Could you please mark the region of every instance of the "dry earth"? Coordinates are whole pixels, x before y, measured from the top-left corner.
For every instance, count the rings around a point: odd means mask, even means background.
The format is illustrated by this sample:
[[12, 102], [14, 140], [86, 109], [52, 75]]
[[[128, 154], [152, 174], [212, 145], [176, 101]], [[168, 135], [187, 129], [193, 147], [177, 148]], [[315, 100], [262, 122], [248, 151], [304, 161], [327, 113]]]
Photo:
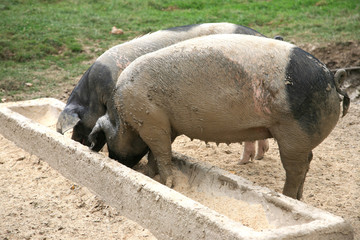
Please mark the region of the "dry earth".
[[[86, 188], [79, 186], [63, 177], [49, 167], [47, 163], [18, 148], [11, 142], [0, 135], [0, 200], [1, 204], [0, 213], [0, 239], [155, 239], [151, 233], [135, 223], [121, 216], [121, 212], [105, 204]], [[348, 115], [341, 119], [334, 130], [327, 139], [314, 150], [314, 157], [305, 184], [303, 201], [309, 204], [343, 217], [350, 222], [355, 231], [355, 239], [360, 239], [360, 123], [360, 101], [353, 101]], [[242, 148], [240, 144], [221, 145], [217, 146], [213, 143], [207, 144], [197, 140], [191, 141], [186, 137], [180, 136], [173, 145], [174, 150], [193, 157], [201, 161], [205, 161], [248, 179], [257, 184], [281, 192], [285, 176], [280, 160], [276, 142], [270, 139], [270, 149], [263, 160], [253, 162], [246, 165], [238, 165], [237, 162], [241, 156]], [[307, 45], [303, 47], [323, 61], [331, 68], [355, 66], [360, 66], [360, 49], [358, 43], [349, 42], [338, 44], [329, 44], [325, 46], [317, 46]], [[358, 98], [359, 75], [353, 72], [348, 83], [353, 98]], [[71, 91], [72, 86], [68, 86], [65, 96]], [[61, 98], [64, 94], [52, 97]]]

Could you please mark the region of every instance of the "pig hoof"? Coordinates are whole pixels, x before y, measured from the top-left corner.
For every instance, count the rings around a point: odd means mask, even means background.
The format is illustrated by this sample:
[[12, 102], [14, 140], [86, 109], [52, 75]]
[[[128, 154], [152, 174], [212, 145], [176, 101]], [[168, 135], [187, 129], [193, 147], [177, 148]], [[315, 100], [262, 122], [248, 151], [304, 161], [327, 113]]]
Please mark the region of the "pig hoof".
[[254, 159], [254, 155], [253, 154], [247, 155], [243, 154], [243, 155], [239, 162], [238, 163], [239, 165], [243, 165], [249, 163]]
[[258, 155], [254, 158], [257, 160], [262, 160], [264, 156], [262, 155]]
[[244, 165], [247, 164], [251, 162], [250, 160], [241, 160], [237, 163], [240, 165]]

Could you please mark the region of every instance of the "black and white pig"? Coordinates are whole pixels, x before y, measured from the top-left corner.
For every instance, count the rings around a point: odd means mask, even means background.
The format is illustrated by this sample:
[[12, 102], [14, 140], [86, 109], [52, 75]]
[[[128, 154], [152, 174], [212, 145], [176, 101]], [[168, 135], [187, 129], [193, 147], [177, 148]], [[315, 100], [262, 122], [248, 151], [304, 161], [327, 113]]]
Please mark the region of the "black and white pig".
[[[92, 149], [98, 149], [104, 145], [106, 139], [111, 157], [128, 166], [134, 166], [149, 150], [149, 157], [158, 169], [162, 182], [168, 186], [172, 186], [171, 155], [171, 143], [181, 133], [193, 138], [209, 141], [228, 143], [273, 138], [277, 141], [283, 166], [286, 172], [286, 180], [283, 191], [286, 196], [301, 199], [305, 178], [312, 156], [312, 150], [328, 136], [338, 121], [340, 112], [339, 82], [343, 75], [343, 70], [333, 75], [324, 64], [308, 53], [292, 44], [272, 39], [245, 35], [225, 34], [200, 37], [182, 42], [139, 57], [124, 70], [118, 79], [113, 101], [114, 105], [97, 122], [89, 137]], [[349, 98], [345, 95], [343, 105], [344, 115], [349, 107]]]
[[181, 41], [196, 37], [205, 35], [226, 33], [237, 34], [246, 34], [251, 35], [264, 36], [255, 30], [243, 26], [230, 23], [206, 23], [183, 26], [158, 31], [135, 39], [126, 43], [115, 46], [103, 53], [85, 73], [73, 90], [64, 109], [59, 116], [57, 124], [57, 132], [63, 133], [72, 128], [73, 132], [72, 139], [89, 146], [88, 136], [99, 117], [105, 114], [109, 100], [118, 78], [122, 71], [133, 61], [137, 58], [147, 53], [152, 52]]

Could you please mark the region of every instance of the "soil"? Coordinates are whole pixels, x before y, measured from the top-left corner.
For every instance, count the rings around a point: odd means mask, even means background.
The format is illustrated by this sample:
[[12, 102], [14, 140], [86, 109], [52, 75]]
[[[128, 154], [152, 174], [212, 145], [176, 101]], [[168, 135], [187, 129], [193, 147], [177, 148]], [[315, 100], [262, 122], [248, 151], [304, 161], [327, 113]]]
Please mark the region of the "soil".
[[[89, 190], [66, 179], [49, 167], [47, 163], [24, 151], [0, 135], [0, 199], [1, 203], [0, 214], [0, 239], [156, 239], [149, 231], [122, 216], [121, 212], [105, 204]], [[326, 140], [314, 149], [314, 157], [306, 179], [302, 201], [308, 204], [330, 212], [346, 219], [353, 226], [355, 233], [355, 239], [360, 239], [360, 136], [360, 105], [359, 96], [360, 74], [357, 70], [348, 72], [350, 76], [345, 84], [347, 91], [351, 92], [352, 101], [349, 112], [345, 117], [340, 119], [336, 127]], [[270, 140], [270, 148], [263, 160], [257, 160], [245, 165], [237, 165], [241, 156], [242, 148], [240, 144], [223, 144], [205, 143], [196, 139], [192, 141], [185, 136], [181, 136], [173, 143], [173, 150], [190, 156], [200, 161], [205, 161], [233, 173], [248, 179], [258, 185], [267, 187], [281, 193], [285, 178], [285, 173], [281, 165], [277, 145], [274, 140]], [[360, 66], [360, 48], [358, 42], [348, 42], [344, 43], [331, 43], [322, 46], [310, 45], [300, 46], [324, 62], [331, 69]], [[51, 96], [65, 101], [74, 86], [66, 86], [60, 94]]]
[[118, 210], [106, 205], [96, 196], [86, 188], [79, 186], [65, 178], [43, 161], [17, 147], [11, 142], [0, 135], [0, 200], [1, 204], [0, 215], [0, 239], [118, 239], [148, 240], [156, 239], [149, 231], [122, 216]]

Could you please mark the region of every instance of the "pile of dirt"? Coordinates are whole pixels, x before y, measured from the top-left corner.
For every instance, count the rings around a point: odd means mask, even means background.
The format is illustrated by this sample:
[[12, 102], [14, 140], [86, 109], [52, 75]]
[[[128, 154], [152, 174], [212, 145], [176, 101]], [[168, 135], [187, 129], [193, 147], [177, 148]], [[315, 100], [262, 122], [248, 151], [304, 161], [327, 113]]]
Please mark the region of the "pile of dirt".
[[323, 46], [317, 46], [310, 44], [306, 44], [301, 46], [306, 50], [324, 63], [325, 63], [328, 68], [335, 71], [336, 69], [343, 68], [347, 69], [347, 78], [343, 84], [343, 88], [349, 95], [351, 99], [356, 101], [360, 99], [360, 42], [349, 41], [348, 42], [334, 43], [329, 43]]
[[329, 69], [333, 69], [353, 67], [357, 66], [360, 67], [360, 42], [349, 41], [347, 42], [333, 43], [329, 43], [324, 46], [305, 45], [304, 44], [304, 49], [306, 50], [323, 62]]

